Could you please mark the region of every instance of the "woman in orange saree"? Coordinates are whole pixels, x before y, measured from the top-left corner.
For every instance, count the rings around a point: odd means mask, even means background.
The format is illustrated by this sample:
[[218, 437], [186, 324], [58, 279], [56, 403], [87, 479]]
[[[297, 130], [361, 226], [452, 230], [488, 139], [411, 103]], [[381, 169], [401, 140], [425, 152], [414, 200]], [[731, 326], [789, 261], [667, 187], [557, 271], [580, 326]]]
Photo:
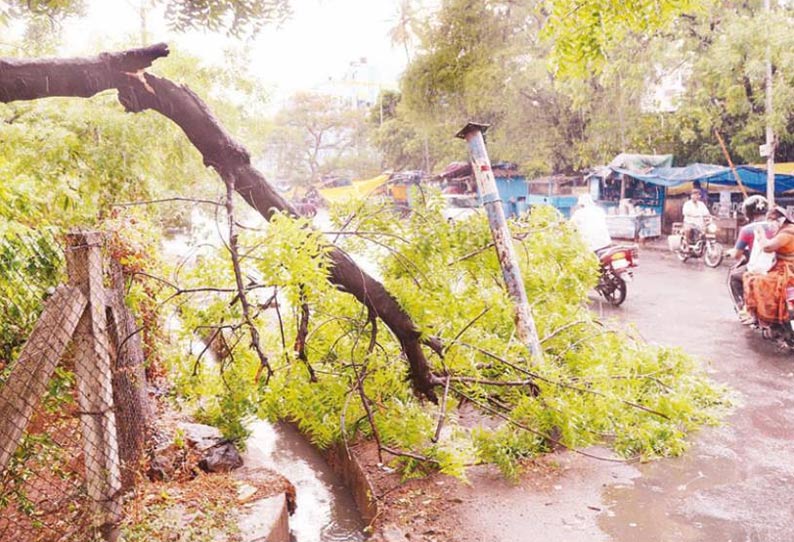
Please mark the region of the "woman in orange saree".
[[789, 318], [786, 302], [786, 288], [794, 286], [794, 225], [783, 209], [775, 206], [769, 213], [767, 217], [770, 222], [782, 222], [780, 229], [771, 239], [766, 239], [764, 235], [756, 236], [756, 241], [765, 252], [775, 252], [776, 260], [773, 266], [765, 275], [747, 273], [744, 278], [746, 308], [750, 314], [759, 320], [768, 323], [785, 323]]

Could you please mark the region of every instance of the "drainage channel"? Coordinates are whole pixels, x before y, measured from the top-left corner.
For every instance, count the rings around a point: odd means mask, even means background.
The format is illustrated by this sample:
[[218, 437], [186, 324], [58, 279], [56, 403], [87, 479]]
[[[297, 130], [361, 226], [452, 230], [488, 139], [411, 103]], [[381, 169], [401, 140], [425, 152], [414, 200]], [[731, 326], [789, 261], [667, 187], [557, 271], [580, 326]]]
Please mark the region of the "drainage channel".
[[[246, 467], [267, 467], [286, 477], [296, 488], [297, 510], [289, 519], [292, 542], [357, 542], [366, 540], [364, 532], [365, 524], [359, 513], [350, 491], [334, 472], [323, 457], [296, 428], [287, 424], [273, 424], [258, 419], [248, 425], [251, 435], [246, 443], [247, 449], [243, 457]], [[163, 240], [163, 256], [174, 263], [192, 265], [198, 253], [207, 247], [218, 247], [220, 243], [217, 234], [218, 226], [212, 218], [196, 209], [191, 213], [191, 234], [171, 234]], [[214, 362], [210, 351], [204, 356], [207, 363]], [[170, 325], [180, 325], [175, 317]], [[199, 345], [196, 353], [203, 350], [203, 345]]]
[[320, 453], [293, 426], [286, 424], [273, 424], [257, 420], [250, 424], [251, 435], [247, 441], [247, 449], [243, 457], [247, 467], [267, 467], [282, 474], [296, 487], [297, 509], [289, 521], [293, 542], [360, 542], [366, 539], [363, 530], [365, 526], [350, 492], [339, 477], [334, 473]]

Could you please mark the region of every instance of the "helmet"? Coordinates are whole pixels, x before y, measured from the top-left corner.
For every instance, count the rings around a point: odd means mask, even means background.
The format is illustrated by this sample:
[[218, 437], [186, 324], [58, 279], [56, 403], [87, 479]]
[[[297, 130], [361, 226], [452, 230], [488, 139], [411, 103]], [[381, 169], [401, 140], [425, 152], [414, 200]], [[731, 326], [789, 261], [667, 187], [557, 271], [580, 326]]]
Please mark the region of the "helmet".
[[753, 195], [744, 200], [742, 207], [744, 215], [749, 219], [759, 215], [761, 216], [766, 214], [769, 209], [769, 206], [766, 198], [760, 195]]

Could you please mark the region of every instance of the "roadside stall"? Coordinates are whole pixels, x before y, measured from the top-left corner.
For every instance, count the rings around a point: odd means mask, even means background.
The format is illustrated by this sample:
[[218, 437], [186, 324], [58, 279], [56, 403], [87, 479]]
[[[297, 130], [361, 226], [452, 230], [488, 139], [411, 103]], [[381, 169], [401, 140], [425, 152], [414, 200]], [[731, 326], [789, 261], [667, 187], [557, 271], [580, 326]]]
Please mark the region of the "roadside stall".
[[669, 168], [672, 164], [672, 155], [653, 155], [619, 154], [608, 166], [598, 168], [587, 177], [590, 193], [594, 200], [605, 209], [607, 216], [607, 224], [611, 237], [621, 239], [642, 239], [662, 236], [662, 219], [665, 203], [666, 187], [672, 184], [661, 178], [653, 177], [652, 172], [658, 168]]
[[[482, 205], [482, 199], [469, 162], [452, 162], [442, 172], [434, 177], [433, 181], [438, 184], [444, 196], [452, 207], [468, 208]], [[527, 211], [529, 207], [528, 201], [529, 191], [525, 176], [518, 171], [518, 165], [510, 162], [494, 162], [492, 166], [495, 182], [503, 208], [506, 217], [515, 217]]]
[[[693, 164], [685, 167], [653, 166], [642, 169], [635, 166], [630, 169], [613, 162], [610, 166], [598, 169], [589, 176], [591, 195], [607, 209], [610, 232], [613, 237], [639, 239], [661, 235], [662, 231], [669, 231], [673, 224], [682, 220], [681, 209], [696, 181], [708, 194], [706, 203], [720, 228], [722, 241], [732, 245], [741, 222], [741, 203], [744, 197], [740, 190], [739, 183], [750, 193], [766, 193], [766, 171], [752, 166], [737, 166], [733, 171], [728, 167], [710, 164]], [[794, 189], [794, 175], [775, 174], [775, 194], [781, 194]]]

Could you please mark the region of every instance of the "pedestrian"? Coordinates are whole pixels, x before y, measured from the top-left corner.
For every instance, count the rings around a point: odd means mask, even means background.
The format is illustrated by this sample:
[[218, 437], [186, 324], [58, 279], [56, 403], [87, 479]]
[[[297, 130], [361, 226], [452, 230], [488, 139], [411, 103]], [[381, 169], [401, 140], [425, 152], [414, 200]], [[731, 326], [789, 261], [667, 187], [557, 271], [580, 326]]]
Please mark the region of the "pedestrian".
[[579, 232], [590, 249], [594, 252], [607, 247], [611, 244], [611, 237], [608, 230], [606, 219], [606, 214], [603, 209], [597, 206], [589, 194], [583, 194], [579, 196], [576, 209], [572, 215], [571, 220]]

